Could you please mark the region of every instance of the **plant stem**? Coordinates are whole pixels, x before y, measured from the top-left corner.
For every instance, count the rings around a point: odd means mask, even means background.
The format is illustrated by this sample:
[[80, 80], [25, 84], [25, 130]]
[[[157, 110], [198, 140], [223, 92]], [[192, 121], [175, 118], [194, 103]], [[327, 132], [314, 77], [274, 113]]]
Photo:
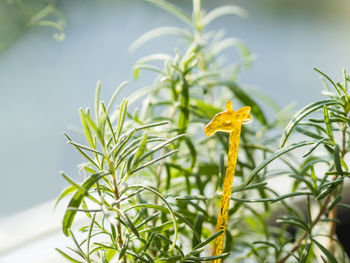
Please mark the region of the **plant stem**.
[[[337, 216], [337, 205], [329, 212], [329, 216], [330, 222], [329, 221], [330, 229], [330, 234], [331, 240], [330, 238], [329, 248], [328, 248], [331, 253], [334, 254], [335, 247], [333, 238], [336, 232], [336, 222], [335, 220]], [[342, 125], [341, 130], [342, 138], [341, 153], [341, 158], [345, 158], [344, 157], [346, 153], [346, 126], [344, 125]], [[334, 175], [333, 177], [334, 181], [337, 177], [337, 175]]]
[[[117, 181], [116, 176], [116, 171], [108, 155], [106, 147], [103, 148], [105, 156], [109, 169], [112, 179], [113, 183], [114, 191], [113, 191], [117, 209], [120, 210], [120, 203], [119, 201], [120, 197], [118, 189]], [[118, 243], [119, 247], [122, 248], [123, 244], [122, 234], [120, 221], [118, 220], [117, 221], [117, 225]], [[125, 263], [126, 263], [126, 257], [124, 254], [123, 261]], [[119, 220], [119, 214], [117, 214], [117, 220], [118, 218]]]
[[[299, 248], [304, 240], [309, 234], [309, 232], [305, 232], [298, 240], [295, 244], [290, 252], [277, 263], [283, 263]], [[318, 223], [321, 218], [322, 215], [327, 211], [327, 207], [331, 199], [331, 195], [328, 195], [318, 214], [314, 220], [313, 220], [311, 225], [311, 229]]]
[[[116, 176], [114, 172], [112, 175], [114, 190], [114, 195], [116, 202], [116, 206], [119, 210], [120, 208], [119, 198], [120, 198], [118, 189], [117, 185]], [[120, 248], [123, 246], [122, 234], [121, 227], [119, 220], [117, 222], [118, 243]], [[124, 254], [123, 261], [125, 263], [126, 263], [126, 257]], [[119, 215], [118, 216], [119, 218]]]
[[[336, 224], [335, 220], [337, 215], [337, 206], [335, 206], [329, 213], [328, 217], [330, 220], [329, 224], [330, 226], [330, 237], [333, 238], [335, 234], [336, 230]], [[308, 235], [310, 233], [306, 232], [305, 232], [295, 244], [291, 251], [284, 257], [279, 261], [277, 262], [280, 263], [284, 263], [301, 245], [304, 240]], [[330, 194], [327, 198], [320, 210], [317, 216], [313, 221], [311, 227], [312, 228], [317, 224], [323, 214], [327, 211], [327, 207], [332, 198], [333, 194]], [[342, 126], [341, 129], [342, 138], [341, 153], [341, 158], [345, 158], [344, 157], [346, 153], [346, 126]], [[334, 253], [334, 240], [330, 239], [329, 247], [328, 249], [333, 255]], [[337, 175], [334, 175], [333, 179], [337, 179]]]
[[343, 125], [342, 130], [342, 143], [341, 154], [342, 158], [345, 156], [346, 152], [346, 127], [347, 126]]

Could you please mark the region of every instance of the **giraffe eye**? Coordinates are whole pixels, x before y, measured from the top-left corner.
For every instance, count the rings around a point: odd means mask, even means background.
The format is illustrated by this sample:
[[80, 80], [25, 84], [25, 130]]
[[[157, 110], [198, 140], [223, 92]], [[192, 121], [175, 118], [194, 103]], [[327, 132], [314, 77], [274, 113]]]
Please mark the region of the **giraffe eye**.
[[231, 125], [232, 123], [232, 121], [225, 121], [225, 125]]

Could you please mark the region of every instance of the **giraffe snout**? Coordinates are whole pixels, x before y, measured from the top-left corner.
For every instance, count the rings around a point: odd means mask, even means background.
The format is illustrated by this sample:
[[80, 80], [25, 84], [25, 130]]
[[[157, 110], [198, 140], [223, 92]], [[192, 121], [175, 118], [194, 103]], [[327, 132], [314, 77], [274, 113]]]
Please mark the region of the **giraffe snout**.
[[204, 133], [208, 136], [212, 136], [216, 131], [211, 124], [210, 122], [208, 125], [206, 125], [204, 129]]

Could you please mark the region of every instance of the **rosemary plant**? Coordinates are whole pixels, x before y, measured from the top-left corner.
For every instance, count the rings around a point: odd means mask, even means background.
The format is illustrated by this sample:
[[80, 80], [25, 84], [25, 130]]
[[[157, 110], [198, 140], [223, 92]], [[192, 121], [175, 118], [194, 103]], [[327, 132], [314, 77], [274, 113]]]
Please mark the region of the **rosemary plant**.
[[[344, 158], [349, 149], [348, 140], [349, 136], [348, 125], [348, 116], [350, 109], [348, 83], [350, 79], [344, 70], [344, 83], [334, 82], [329, 76], [315, 68], [323, 77], [326, 90], [323, 93], [328, 99], [313, 103], [300, 110], [287, 125], [281, 139], [280, 146], [284, 147], [293, 129], [306, 137], [306, 141], [298, 142], [297, 145], [310, 144], [310, 148], [304, 153], [300, 168], [294, 171], [291, 176], [294, 180], [293, 185], [293, 193], [299, 190], [304, 192], [307, 209], [307, 213], [294, 216], [284, 216], [277, 220], [281, 223], [293, 225], [297, 231], [296, 239], [292, 247], [285, 252], [285, 248], [279, 249], [282, 256], [277, 261], [281, 263], [286, 262], [292, 256], [296, 257], [299, 262], [320, 262], [321, 260], [329, 262], [343, 262], [348, 261], [343, 248], [335, 236], [337, 207], [342, 206], [349, 208], [347, 204], [341, 204], [344, 181], [348, 174], [348, 167]], [[323, 255], [316, 257], [312, 247], [318, 247]], [[317, 169], [320, 162], [326, 166], [324, 173]], [[319, 242], [319, 237], [326, 237], [325, 242]], [[325, 150], [319, 150], [323, 146]]]
[[[71, 251], [57, 249], [69, 262], [200, 262], [218, 260], [229, 262], [320, 262], [345, 262], [347, 258], [341, 245], [335, 235], [337, 206], [350, 206], [340, 203], [344, 181], [350, 174], [344, 158], [349, 148], [348, 114], [350, 110], [348, 84], [350, 77], [344, 72], [344, 83], [335, 83], [326, 75], [319, 71], [330, 84], [325, 93], [329, 99], [313, 103], [303, 108], [288, 123], [290, 108], [282, 109], [265, 95], [238, 84], [238, 76], [241, 70], [249, 65], [254, 57], [239, 39], [225, 37], [224, 31], [207, 31], [208, 25], [217, 18], [224, 15], [245, 15], [244, 10], [235, 6], [223, 6], [208, 12], [201, 8], [201, 0], [193, 0], [193, 13], [189, 15], [169, 2], [158, 0], [147, 0], [182, 20], [186, 28], [162, 27], [146, 33], [132, 44], [131, 49], [139, 48], [145, 43], [167, 34], [175, 35], [185, 43], [171, 54], [157, 53], [141, 58], [134, 67], [135, 78], [139, 77], [142, 70], [153, 70], [157, 75], [152, 84], [132, 94], [114, 110], [113, 104], [119, 92], [127, 83], [122, 83], [106, 106], [99, 98], [100, 84], [97, 88], [94, 113], [80, 109], [82, 128], [86, 141], [85, 145], [76, 142], [66, 134], [68, 141], [87, 161], [79, 166], [85, 174], [84, 182], [78, 183], [63, 173], [63, 177], [70, 185], [60, 196], [58, 200], [71, 195], [63, 220], [63, 232], [72, 238], [75, 244]], [[215, 232], [215, 228], [228, 148], [228, 135], [219, 133], [209, 138], [204, 135], [203, 128], [230, 98], [235, 108], [246, 105], [251, 106], [254, 123], [243, 128], [225, 239], [224, 253], [211, 257], [212, 241], [224, 232]], [[281, 193], [269, 181], [273, 178], [287, 178], [291, 184], [287, 192]], [[241, 54], [241, 60], [228, 64], [224, 51], [232, 47]], [[85, 215], [89, 222], [79, 229], [79, 236], [75, 234], [74, 221], [78, 212]], [[263, 109], [270, 107], [274, 114], [267, 119]], [[133, 112], [128, 111], [128, 103], [136, 105]], [[298, 204], [297, 199], [306, 204], [304, 211]], [[307, 138], [300, 141], [301, 135], [290, 138], [296, 132]], [[325, 172], [319, 169], [320, 164], [326, 165]], [[307, 149], [301, 159], [299, 152], [303, 149]], [[278, 161], [278, 167], [270, 165], [273, 161]]]

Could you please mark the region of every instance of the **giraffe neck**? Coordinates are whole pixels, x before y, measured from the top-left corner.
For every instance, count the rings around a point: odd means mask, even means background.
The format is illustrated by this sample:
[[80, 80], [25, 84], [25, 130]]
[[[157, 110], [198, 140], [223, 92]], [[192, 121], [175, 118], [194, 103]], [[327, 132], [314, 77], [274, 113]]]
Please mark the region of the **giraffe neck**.
[[[227, 224], [229, 207], [231, 194], [232, 190], [232, 186], [238, 154], [239, 144], [241, 129], [241, 125], [237, 125], [235, 130], [230, 133], [229, 144], [229, 148], [227, 166], [224, 182], [222, 195], [220, 203], [220, 207], [217, 222], [216, 228], [216, 232], [217, 232], [223, 229], [224, 233], [215, 239], [214, 244], [213, 254], [214, 256], [222, 254], [225, 234]], [[222, 259], [217, 259], [211, 262], [214, 263], [220, 263]]]
[[[235, 172], [235, 170], [238, 154], [240, 138], [241, 130], [241, 125], [238, 125], [235, 130], [233, 130], [230, 134], [229, 141], [229, 145], [228, 158], [225, 179], [231, 177], [230, 175], [232, 175], [232, 179], [233, 181], [233, 176]], [[232, 187], [232, 180], [230, 183], [231, 189]]]
[[[237, 126], [235, 130], [234, 130], [230, 133], [229, 142], [229, 148], [227, 164], [226, 172], [224, 181], [222, 198], [221, 202], [221, 206], [227, 208], [228, 208], [231, 195], [233, 179], [234, 177], [237, 160], [239, 147], [240, 136], [241, 130], [241, 126]], [[227, 218], [227, 214], [222, 215], [223, 216], [226, 222]]]

